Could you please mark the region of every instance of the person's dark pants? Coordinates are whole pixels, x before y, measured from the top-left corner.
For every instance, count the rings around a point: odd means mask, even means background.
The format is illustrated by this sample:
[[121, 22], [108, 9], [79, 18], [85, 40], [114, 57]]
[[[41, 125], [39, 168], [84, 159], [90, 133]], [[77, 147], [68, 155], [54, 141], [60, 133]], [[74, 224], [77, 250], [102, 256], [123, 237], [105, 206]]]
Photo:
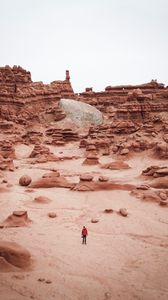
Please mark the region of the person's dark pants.
[[83, 235], [82, 237], [83, 239], [82, 244], [86, 244], [86, 236]]

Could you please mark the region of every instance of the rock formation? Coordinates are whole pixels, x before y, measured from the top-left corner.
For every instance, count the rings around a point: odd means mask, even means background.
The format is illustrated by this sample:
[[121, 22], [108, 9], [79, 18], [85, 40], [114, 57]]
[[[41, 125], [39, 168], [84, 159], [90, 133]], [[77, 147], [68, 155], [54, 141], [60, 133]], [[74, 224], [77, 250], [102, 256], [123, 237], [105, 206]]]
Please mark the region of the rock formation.
[[7, 219], [2, 222], [0, 226], [3, 227], [19, 227], [28, 226], [31, 222], [31, 221], [28, 217], [27, 211], [14, 211], [11, 215], [7, 217]]
[[57, 172], [51, 172], [53, 173], [46, 174], [41, 178], [38, 180], [32, 182], [30, 186], [32, 188], [47, 188], [58, 187], [67, 188], [71, 188], [75, 185], [72, 183], [68, 182], [66, 178], [64, 176], [60, 176]]
[[120, 161], [115, 161], [110, 163], [102, 165], [101, 164], [101, 168], [114, 170], [129, 169], [130, 167], [126, 162]]
[[32, 181], [31, 177], [27, 175], [22, 175], [24, 176], [21, 176], [19, 180], [19, 184], [22, 186], [28, 186], [31, 182]]
[[49, 148], [43, 145], [35, 145], [34, 148], [31, 153], [29, 157], [34, 159], [33, 162], [34, 163], [43, 163], [49, 161], [57, 161], [60, 159], [52, 153]]
[[2, 241], [0, 241], [0, 266], [3, 259], [6, 263], [7, 262], [6, 266], [14, 266], [20, 269], [24, 269], [31, 266], [31, 256], [29, 251], [23, 247], [18, 244], [14, 242]]

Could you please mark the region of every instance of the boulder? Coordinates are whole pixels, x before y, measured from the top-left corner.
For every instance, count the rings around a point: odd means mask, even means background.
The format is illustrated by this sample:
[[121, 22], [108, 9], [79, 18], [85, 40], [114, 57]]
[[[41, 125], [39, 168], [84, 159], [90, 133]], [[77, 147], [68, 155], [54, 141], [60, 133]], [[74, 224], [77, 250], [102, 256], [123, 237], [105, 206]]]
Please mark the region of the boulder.
[[66, 116], [72, 120], [75, 124], [81, 127], [82, 127], [94, 124], [102, 124], [103, 122], [103, 117], [102, 113], [93, 106], [90, 105], [86, 103], [80, 101], [76, 101], [71, 99], [61, 99], [60, 101], [60, 105], [61, 109], [65, 112]]
[[32, 181], [31, 177], [27, 175], [22, 175], [24, 176], [21, 176], [19, 180], [19, 184], [22, 186], [28, 186], [31, 182]]
[[49, 212], [48, 215], [50, 218], [56, 218], [56, 216], [57, 216], [55, 212]]
[[125, 217], [128, 215], [128, 212], [126, 208], [121, 208], [119, 211], [120, 214]]

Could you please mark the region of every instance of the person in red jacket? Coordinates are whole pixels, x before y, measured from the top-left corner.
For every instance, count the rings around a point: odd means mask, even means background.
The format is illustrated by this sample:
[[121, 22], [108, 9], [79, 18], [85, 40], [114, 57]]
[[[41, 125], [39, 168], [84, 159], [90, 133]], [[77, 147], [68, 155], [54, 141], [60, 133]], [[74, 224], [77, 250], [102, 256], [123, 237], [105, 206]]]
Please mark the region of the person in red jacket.
[[88, 234], [87, 228], [84, 226], [83, 225], [82, 234], [81, 233], [82, 237], [83, 241], [82, 239], [82, 244], [86, 244], [86, 238]]

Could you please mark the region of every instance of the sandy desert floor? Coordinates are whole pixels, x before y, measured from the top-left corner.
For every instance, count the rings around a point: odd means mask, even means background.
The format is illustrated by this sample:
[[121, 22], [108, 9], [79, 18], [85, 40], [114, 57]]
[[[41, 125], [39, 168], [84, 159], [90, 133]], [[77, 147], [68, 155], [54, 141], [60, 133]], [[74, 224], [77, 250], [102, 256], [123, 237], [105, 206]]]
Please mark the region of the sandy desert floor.
[[[77, 155], [78, 159], [32, 165], [28, 162], [27, 158], [33, 147], [22, 145], [16, 147], [17, 158], [14, 165], [19, 167], [13, 172], [5, 172], [6, 176], [12, 185], [9, 192], [0, 193], [0, 205], [1, 209], [0, 218], [0, 223], [15, 210], [27, 210], [29, 217], [33, 222], [28, 227], [10, 228], [0, 229], [0, 240], [13, 241], [19, 243], [31, 252], [33, 262], [32, 269], [28, 271], [12, 272], [0, 272], [0, 299], [5, 300], [20, 300], [24, 299], [49, 300], [107, 300], [112, 299], [167, 300], [168, 296], [168, 208], [159, 206], [158, 203], [142, 201], [131, 195], [129, 191], [118, 190], [93, 192], [78, 192], [63, 188], [35, 189], [31, 192], [26, 192], [26, 188], [18, 185], [20, 176], [26, 174], [35, 179], [53, 168], [57, 169], [71, 181], [78, 181], [79, 174], [89, 172], [93, 173], [95, 177], [101, 174], [106, 175], [112, 179], [116, 179], [137, 185], [143, 181], [139, 176], [146, 167], [153, 165], [166, 165], [165, 161], [149, 159], [147, 155], [141, 154], [126, 161], [132, 169], [118, 171], [104, 170], [97, 166], [82, 166], [83, 154], [81, 149], [74, 148], [74, 144], [70, 144], [65, 147], [52, 148], [55, 154], [64, 155]], [[89, 235], [87, 241], [87, 245], [81, 245], [81, 230], [83, 225], [87, 226]], [[38, 196], [48, 196], [52, 201], [47, 204], [34, 203], [33, 199]], [[129, 216], [125, 218], [116, 213], [122, 207], [128, 208]], [[49, 211], [56, 212], [57, 218], [51, 218], [47, 216]], [[115, 211], [111, 214], [103, 213], [105, 208], [111, 208]], [[107, 162], [113, 159], [109, 157], [102, 157], [100, 162]], [[91, 223], [91, 218], [99, 218], [99, 223]], [[51, 283], [45, 283], [48, 279]]]

